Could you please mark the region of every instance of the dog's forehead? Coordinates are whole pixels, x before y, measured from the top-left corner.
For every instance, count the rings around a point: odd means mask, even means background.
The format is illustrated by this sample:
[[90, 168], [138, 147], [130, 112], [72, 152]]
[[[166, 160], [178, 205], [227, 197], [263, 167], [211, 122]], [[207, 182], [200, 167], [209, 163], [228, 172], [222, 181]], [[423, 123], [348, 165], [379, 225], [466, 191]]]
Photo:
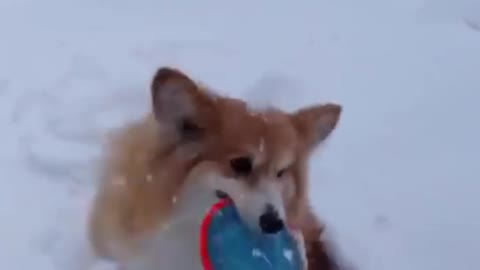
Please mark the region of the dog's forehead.
[[233, 139], [239, 144], [249, 144], [258, 145], [264, 129], [264, 125], [263, 121], [247, 109], [246, 104], [239, 101], [226, 99], [222, 104], [221, 110], [218, 111], [218, 115], [221, 119], [222, 125], [222, 131], [221, 129], [222, 136]]
[[267, 158], [272, 162], [278, 164], [278, 166], [285, 166], [290, 163], [291, 163], [294, 158], [298, 143], [298, 136], [287, 114], [280, 111], [269, 111], [262, 114], [263, 121], [265, 122], [265, 129], [264, 136], [266, 141], [265, 146], [268, 156]]
[[264, 124], [264, 135], [270, 147], [274, 150], [278, 148], [290, 148], [295, 147], [297, 140], [297, 134], [287, 114], [280, 111], [266, 111], [268, 112], [263, 112], [258, 116]]
[[252, 109], [247, 103], [233, 99], [223, 99], [220, 105], [219, 115], [222, 123], [221, 138], [228, 139], [228, 143], [236, 149], [250, 153], [260, 160], [272, 160], [273, 157], [285, 160], [294, 155], [298, 141], [297, 133], [288, 114], [282, 111], [273, 109]]
[[246, 119], [244, 128], [249, 131], [250, 139], [258, 146], [258, 139], [260, 139], [260, 152], [267, 155], [271, 158], [273, 156], [279, 157], [285, 155], [292, 155], [288, 153], [295, 150], [297, 143], [297, 134], [292, 125], [288, 115], [280, 111], [248, 111], [248, 115]]

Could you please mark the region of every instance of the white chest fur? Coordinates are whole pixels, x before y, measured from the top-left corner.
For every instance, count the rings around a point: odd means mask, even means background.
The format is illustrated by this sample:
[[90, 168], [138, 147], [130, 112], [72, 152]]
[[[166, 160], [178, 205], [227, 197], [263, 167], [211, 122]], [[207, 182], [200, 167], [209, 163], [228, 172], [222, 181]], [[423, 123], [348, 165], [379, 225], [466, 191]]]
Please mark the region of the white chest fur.
[[154, 233], [151, 238], [146, 240], [145, 248], [140, 255], [130, 259], [124, 263], [122, 270], [203, 270], [200, 254], [200, 232], [201, 224], [205, 215], [212, 205], [218, 201], [214, 191], [201, 189], [201, 186], [190, 186], [180, 194], [171, 219]]

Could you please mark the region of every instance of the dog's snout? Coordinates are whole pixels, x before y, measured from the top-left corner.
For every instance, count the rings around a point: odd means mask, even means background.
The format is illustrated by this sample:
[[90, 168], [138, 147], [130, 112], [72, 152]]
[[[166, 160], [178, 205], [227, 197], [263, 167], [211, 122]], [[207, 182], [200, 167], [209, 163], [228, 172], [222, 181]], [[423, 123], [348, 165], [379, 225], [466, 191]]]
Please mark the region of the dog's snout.
[[268, 204], [265, 211], [259, 218], [259, 225], [263, 233], [272, 234], [276, 233], [280, 231], [284, 228], [284, 223], [277, 212], [272, 205]]

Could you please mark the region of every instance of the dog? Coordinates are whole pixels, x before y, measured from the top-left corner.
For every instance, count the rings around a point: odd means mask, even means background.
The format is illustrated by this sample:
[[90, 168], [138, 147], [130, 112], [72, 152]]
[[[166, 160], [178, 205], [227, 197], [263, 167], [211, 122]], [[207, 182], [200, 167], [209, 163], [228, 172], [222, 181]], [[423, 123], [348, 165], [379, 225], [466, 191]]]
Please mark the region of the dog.
[[[308, 164], [311, 153], [329, 137], [338, 124], [342, 109], [340, 105], [332, 103], [314, 105], [289, 113], [276, 108], [253, 109], [244, 100], [218, 95], [180, 70], [170, 67], [160, 67], [154, 75], [150, 86], [152, 110], [143, 117], [115, 131], [109, 139], [101, 165], [99, 187], [94, 200], [89, 222], [89, 234], [93, 249], [98, 257], [105, 258], [118, 262], [122, 269], [177, 269], [201, 269], [201, 263], [182, 261], [186, 263], [174, 265], [170, 263], [176, 251], [190, 249], [196, 232], [192, 231], [205, 208], [215, 200], [215, 195], [222, 194], [232, 199], [243, 221], [253, 230], [269, 234], [275, 233], [286, 227], [298, 232], [300, 248], [305, 250], [305, 260], [309, 270], [327, 270], [336, 269], [336, 264], [326, 245], [322, 240], [323, 226], [310, 207], [308, 195]], [[176, 226], [174, 222], [189, 213], [191, 227]], [[173, 236], [186, 241], [170, 241]], [[187, 252], [187, 256], [196, 257]]]

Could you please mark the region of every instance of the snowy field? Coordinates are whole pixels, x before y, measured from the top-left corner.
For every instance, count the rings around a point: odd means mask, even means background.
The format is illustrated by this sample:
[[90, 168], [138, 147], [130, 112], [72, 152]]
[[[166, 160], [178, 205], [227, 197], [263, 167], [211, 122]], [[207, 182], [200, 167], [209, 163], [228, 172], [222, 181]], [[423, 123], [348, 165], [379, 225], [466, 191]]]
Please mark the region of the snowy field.
[[202, 1], [124, 0], [0, 0], [0, 171], [2, 175], [0, 193], [0, 270], [80, 270], [86, 212], [92, 195], [96, 161], [102, 136], [107, 129], [136, 117], [149, 109], [148, 86], [155, 69], [162, 65], [176, 65], [224, 93], [263, 103], [269, 102], [288, 109], [315, 102], [336, 101], [345, 106], [340, 125], [325, 148], [312, 161], [312, 197], [317, 210], [329, 224], [345, 256], [361, 270], [480, 270], [480, 142], [480, 0], [336, 0], [287, 1], [283, 0]]

